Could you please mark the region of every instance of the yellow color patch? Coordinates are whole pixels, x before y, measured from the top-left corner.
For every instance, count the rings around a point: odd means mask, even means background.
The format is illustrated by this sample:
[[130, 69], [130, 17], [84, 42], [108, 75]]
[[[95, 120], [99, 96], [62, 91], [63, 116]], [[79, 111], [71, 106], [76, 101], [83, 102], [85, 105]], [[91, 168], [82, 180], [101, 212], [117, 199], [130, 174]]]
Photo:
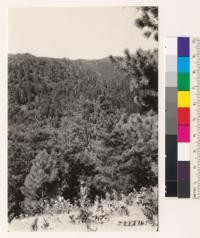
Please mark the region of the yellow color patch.
[[190, 92], [188, 91], [178, 91], [178, 108], [181, 108], [188, 107], [186, 108], [190, 107]]

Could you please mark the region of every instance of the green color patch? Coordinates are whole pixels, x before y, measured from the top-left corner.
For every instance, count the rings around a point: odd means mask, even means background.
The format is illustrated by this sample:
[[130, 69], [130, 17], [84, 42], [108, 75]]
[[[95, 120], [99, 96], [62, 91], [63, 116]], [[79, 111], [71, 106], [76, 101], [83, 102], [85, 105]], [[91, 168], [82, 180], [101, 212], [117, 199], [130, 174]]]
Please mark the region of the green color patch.
[[179, 74], [178, 75], [178, 91], [189, 91], [190, 89], [190, 74], [188, 73], [181, 73]]

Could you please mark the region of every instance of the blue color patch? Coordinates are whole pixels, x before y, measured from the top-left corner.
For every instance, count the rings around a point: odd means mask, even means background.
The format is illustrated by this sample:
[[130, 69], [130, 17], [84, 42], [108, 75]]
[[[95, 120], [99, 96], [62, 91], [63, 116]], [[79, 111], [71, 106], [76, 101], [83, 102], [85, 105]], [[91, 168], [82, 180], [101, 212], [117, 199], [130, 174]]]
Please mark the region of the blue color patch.
[[178, 56], [181, 57], [189, 57], [190, 53], [190, 42], [189, 37], [178, 37]]
[[178, 57], [178, 73], [189, 73], [190, 71], [190, 57]]

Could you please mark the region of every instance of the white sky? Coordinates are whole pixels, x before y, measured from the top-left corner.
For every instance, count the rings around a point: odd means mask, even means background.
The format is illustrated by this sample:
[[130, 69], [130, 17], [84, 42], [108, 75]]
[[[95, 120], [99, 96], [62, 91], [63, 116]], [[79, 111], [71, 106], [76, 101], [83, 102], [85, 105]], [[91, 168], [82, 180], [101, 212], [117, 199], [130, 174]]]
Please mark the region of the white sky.
[[37, 56], [44, 56], [60, 58], [64, 57], [74, 59], [78, 58], [93, 59], [102, 58], [111, 54], [114, 55], [123, 55], [124, 49], [128, 48], [133, 54], [138, 47], [145, 49], [157, 47], [157, 43], [153, 40], [147, 39], [142, 35], [142, 31], [134, 25], [134, 21], [138, 14], [138, 13], [134, 7], [103, 7], [79, 8], [73, 7], [75, 8], [15, 8], [9, 9], [9, 30], [8, 34], [9, 42], [9, 53], [30, 53]]

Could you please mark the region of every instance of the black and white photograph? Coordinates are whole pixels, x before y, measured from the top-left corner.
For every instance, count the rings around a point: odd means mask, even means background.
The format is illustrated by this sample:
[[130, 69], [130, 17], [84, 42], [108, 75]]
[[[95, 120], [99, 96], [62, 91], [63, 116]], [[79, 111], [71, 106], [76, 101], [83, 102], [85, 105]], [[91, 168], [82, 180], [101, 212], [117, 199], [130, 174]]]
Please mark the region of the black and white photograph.
[[9, 8], [8, 15], [8, 175], [8, 231], [26, 231], [39, 232], [43, 231], [82, 232], [121, 231], [158, 231], [158, 67], [158, 6], [123, 6], [87, 7], [27, 7]]

